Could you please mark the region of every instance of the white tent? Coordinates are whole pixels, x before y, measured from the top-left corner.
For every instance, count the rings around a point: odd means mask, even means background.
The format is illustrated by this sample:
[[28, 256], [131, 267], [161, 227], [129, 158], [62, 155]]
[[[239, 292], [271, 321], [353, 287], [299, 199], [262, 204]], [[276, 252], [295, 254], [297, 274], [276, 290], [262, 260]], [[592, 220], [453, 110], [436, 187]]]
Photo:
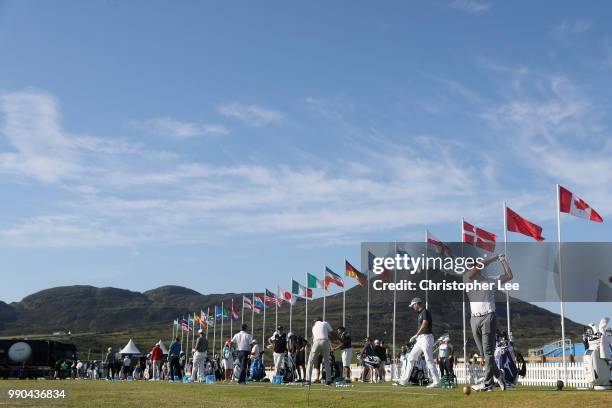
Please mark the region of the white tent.
[[164, 344], [161, 339], [160, 339], [158, 343], [157, 343], [160, 347], [164, 355], [166, 355], [170, 353]]
[[141, 355], [142, 353], [141, 352], [135, 344], [132, 339], [130, 339], [126, 346], [118, 353], [122, 354], [137, 355]]

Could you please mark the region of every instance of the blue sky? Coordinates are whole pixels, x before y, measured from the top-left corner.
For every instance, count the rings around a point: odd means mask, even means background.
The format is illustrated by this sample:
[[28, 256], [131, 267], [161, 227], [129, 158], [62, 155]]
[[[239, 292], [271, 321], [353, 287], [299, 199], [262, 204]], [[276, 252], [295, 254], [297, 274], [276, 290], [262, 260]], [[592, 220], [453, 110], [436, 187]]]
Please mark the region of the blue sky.
[[[612, 6], [604, 2], [501, 2], [466, 0], [423, 2], [235, 2], [125, 2], [111, 0], [80, 2], [0, 1], [0, 179], [4, 200], [0, 201], [0, 256], [3, 261], [2, 301], [15, 301], [32, 292], [55, 285], [86, 284], [144, 290], [167, 284], [186, 285], [204, 293], [261, 290], [330, 267], [341, 271], [344, 257], [358, 261], [361, 241], [422, 240], [426, 227], [443, 240], [459, 240], [461, 216], [500, 235], [503, 228], [502, 201], [543, 227], [546, 239], [556, 240], [555, 183], [560, 183], [584, 198], [606, 218], [612, 214], [612, 99], [612, 32], [608, 19]], [[563, 216], [563, 236], [568, 241], [607, 241], [612, 234], [610, 223], [596, 224]], [[600, 307], [570, 306], [570, 317], [583, 321], [598, 319]]]

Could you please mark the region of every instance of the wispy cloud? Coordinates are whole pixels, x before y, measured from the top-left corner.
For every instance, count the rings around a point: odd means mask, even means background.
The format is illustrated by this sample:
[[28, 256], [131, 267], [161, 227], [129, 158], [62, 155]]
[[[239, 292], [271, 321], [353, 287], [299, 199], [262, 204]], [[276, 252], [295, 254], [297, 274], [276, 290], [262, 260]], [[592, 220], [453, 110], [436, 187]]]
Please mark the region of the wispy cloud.
[[571, 19], [565, 19], [555, 26], [553, 30], [553, 33], [560, 36], [564, 36], [578, 34], [583, 33], [590, 30], [593, 26], [592, 21], [584, 18], [573, 18]]
[[453, 9], [459, 10], [465, 12], [473, 14], [477, 14], [485, 12], [491, 9], [492, 5], [490, 3], [482, 2], [471, 0], [454, 0], [448, 5]]
[[153, 118], [141, 121], [136, 121], [130, 122], [133, 128], [153, 134], [178, 138], [190, 138], [202, 136], [221, 135], [226, 135], [230, 133], [229, 129], [223, 125], [199, 123], [179, 121], [175, 119], [166, 117], [160, 118]]
[[222, 105], [218, 107], [218, 111], [223, 115], [227, 117], [236, 119], [250, 126], [257, 127], [261, 127], [280, 123], [285, 117], [283, 113], [279, 111], [257, 105], [247, 105], [235, 102], [228, 104]]

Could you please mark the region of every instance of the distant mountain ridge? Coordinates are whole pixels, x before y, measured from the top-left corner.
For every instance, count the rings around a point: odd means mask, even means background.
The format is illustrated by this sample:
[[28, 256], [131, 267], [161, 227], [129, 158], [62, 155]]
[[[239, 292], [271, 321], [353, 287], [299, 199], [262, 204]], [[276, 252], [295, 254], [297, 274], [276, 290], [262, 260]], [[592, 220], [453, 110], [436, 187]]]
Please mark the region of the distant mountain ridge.
[[[146, 341], [162, 338], [169, 341], [173, 319], [192, 313], [235, 300], [238, 310], [242, 305], [242, 293], [211, 294], [205, 295], [185, 287], [170, 285], [148, 290], [143, 293], [111, 287], [98, 288], [91, 286], [78, 285], [51, 288], [29, 295], [19, 302], [8, 304], [0, 301], [0, 336], [50, 335], [55, 332], [71, 332], [73, 336], [66, 341], [82, 342], [81, 346], [96, 350], [103, 350], [107, 345], [97, 338], [99, 333], [121, 333], [121, 339], [139, 336]], [[537, 346], [560, 338], [560, 319], [558, 315], [525, 302], [516, 301], [511, 304], [512, 328], [517, 344], [524, 348]], [[462, 341], [462, 306], [443, 296], [430, 296], [429, 307], [434, 317], [434, 336], [449, 332], [459, 348]], [[370, 330], [371, 337], [384, 339], [389, 345], [392, 341], [392, 298], [389, 294], [371, 291]], [[346, 326], [352, 334], [355, 342], [360, 342], [366, 334], [366, 303], [367, 291], [365, 287], [356, 286], [346, 291]], [[407, 307], [412, 296], [421, 293], [397, 292], [397, 313], [396, 340], [398, 344], [405, 343], [416, 330], [416, 314]], [[308, 302], [309, 322], [304, 324], [304, 301], [300, 299], [293, 309], [293, 331], [303, 334], [313, 317], [322, 315], [323, 300], [319, 298]], [[335, 327], [341, 324], [342, 306], [342, 293], [326, 297], [326, 319]], [[582, 332], [582, 326], [566, 319], [566, 334], [577, 342]], [[286, 304], [279, 307], [278, 322], [289, 329], [289, 308]], [[267, 311], [266, 332], [271, 335], [276, 318], [274, 306]], [[499, 327], [505, 329], [506, 305], [502, 302], [497, 304]], [[255, 326], [254, 335], [261, 339], [262, 333], [262, 315], [254, 315]], [[251, 312], [247, 309], [244, 322], [251, 324]], [[78, 333], [88, 333], [80, 338]], [[227, 327], [224, 337], [230, 333]], [[233, 327], [237, 328], [240, 322], [236, 322]]]

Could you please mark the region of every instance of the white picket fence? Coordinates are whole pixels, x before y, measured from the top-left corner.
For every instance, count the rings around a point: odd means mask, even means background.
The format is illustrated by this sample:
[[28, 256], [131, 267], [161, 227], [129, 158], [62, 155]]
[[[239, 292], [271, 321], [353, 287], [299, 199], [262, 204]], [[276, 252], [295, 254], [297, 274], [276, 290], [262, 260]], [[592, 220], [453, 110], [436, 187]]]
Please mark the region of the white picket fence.
[[[548, 363], [527, 363], [526, 377], [519, 377], [519, 384], [529, 386], [535, 386], [556, 387], [558, 380], [563, 379], [563, 366], [562, 362], [552, 362]], [[458, 364], [453, 368], [459, 384], [472, 383], [476, 383], [484, 377], [484, 371], [482, 366], [473, 364], [468, 366], [466, 376], [466, 370], [463, 364]], [[567, 379], [564, 386], [569, 387], [581, 388], [589, 386], [585, 378], [583, 366], [582, 362], [567, 362]], [[386, 365], [386, 381], [394, 381], [398, 379], [401, 373], [398, 367]], [[351, 369], [352, 378], [360, 378], [361, 368], [352, 364]], [[267, 376], [271, 379], [273, 375], [273, 371], [268, 371]]]

